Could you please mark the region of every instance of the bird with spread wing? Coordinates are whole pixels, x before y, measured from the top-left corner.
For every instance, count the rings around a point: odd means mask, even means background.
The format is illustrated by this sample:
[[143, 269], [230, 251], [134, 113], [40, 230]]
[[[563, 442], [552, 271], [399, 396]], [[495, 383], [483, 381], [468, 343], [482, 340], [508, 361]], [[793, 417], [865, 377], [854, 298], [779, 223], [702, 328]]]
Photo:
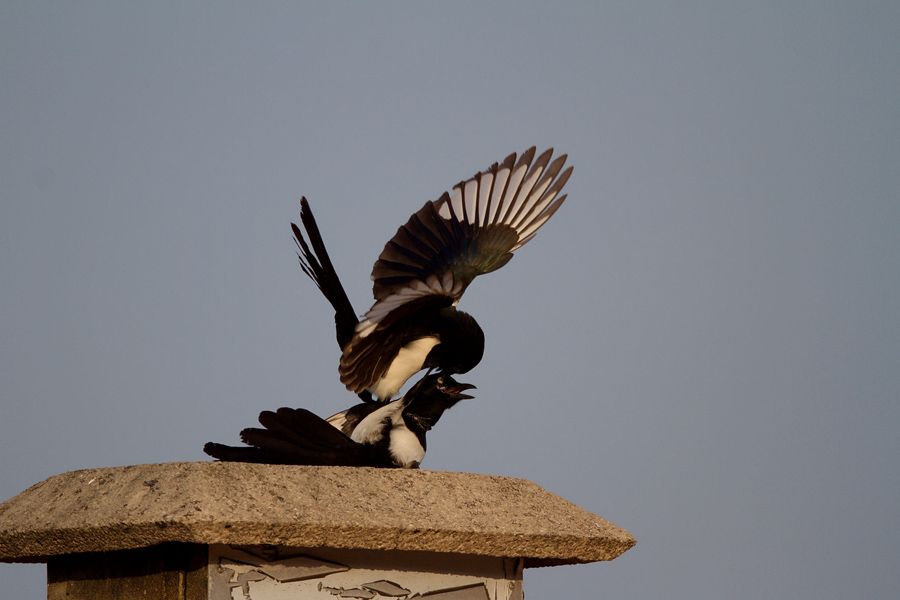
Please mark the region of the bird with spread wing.
[[337, 339], [342, 352], [339, 368], [340, 382], [365, 400], [389, 401], [413, 375], [423, 369], [452, 374], [468, 372], [481, 361], [484, 349], [484, 333], [473, 317], [455, 307], [467, 288], [477, 276], [495, 271], [510, 262], [513, 252], [531, 240], [539, 229], [559, 208], [567, 196], [559, 194], [573, 171], [571, 166], [563, 170], [566, 154], [552, 160], [552, 148], [536, 157], [534, 146], [519, 156], [514, 153], [468, 180], [462, 181], [435, 201], [429, 201], [389, 240], [375, 263], [372, 274], [375, 303], [358, 319], [327, 253], [316, 222], [306, 199], [301, 199], [301, 219], [306, 235], [292, 222], [302, 268], [334, 307]]

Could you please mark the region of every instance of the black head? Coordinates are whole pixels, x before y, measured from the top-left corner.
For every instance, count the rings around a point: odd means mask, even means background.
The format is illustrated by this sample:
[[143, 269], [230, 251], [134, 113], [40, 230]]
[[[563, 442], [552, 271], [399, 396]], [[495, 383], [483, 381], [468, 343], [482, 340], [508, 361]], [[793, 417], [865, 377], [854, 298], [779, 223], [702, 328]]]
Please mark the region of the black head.
[[483, 331], [475, 319], [470, 315], [451, 306], [441, 310], [442, 326], [439, 332], [441, 343], [435, 349], [441, 353], [438, 365], [443, 372], [456, 373], [466, 373], [479, 364], [483, 356], [484, 351], [485, 337]]
[[414, 417], [425, 430], [429, 429], [436, 424], [444, 411], [452, 407], [461, 400], [474, 398], [462, 392], [466, 390], [475, 389], [475, 385], [457, 382], [449, 373], [433, 373], [420, 380], [406, 395], [409, 400], [403, 416]]

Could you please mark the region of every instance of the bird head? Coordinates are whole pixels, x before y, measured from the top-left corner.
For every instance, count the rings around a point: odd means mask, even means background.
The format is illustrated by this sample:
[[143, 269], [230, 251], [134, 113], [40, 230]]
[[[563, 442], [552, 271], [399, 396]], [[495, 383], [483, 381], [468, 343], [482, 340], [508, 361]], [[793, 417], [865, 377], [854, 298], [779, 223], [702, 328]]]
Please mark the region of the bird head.
[[451, 373], [466, 373], [479, 364], [483, 356], [485, 340], [484, 332], [475, 319], [466, 313], [451, 306], [440, 310], [443, 321], [439, 336], [442, 343], [434, 349], [443, 355], [441, 361], [444, 371]]
[[464, 390], [477, 389], [473, 384], [462, 383], [458, 382], [448, 373], [441, 372], [437, 374], [437, 378], [434, 384], [436, 391], [446, 396], [454, 402], [465, 399], [472, 399], [473, 396], [462, 393]]
[[452, 407], [461, 400], [474, 398], [463, 391], [476, 388], [471, 384], [457, 382], [449, 373], [441, 372], [428, 375], [415, 384], [405, 396], [410, 400], [404, 411], [404, 416], [414, 418], [423, 428], [427, 430], [434, 426], [440, 418], [444, 411]]

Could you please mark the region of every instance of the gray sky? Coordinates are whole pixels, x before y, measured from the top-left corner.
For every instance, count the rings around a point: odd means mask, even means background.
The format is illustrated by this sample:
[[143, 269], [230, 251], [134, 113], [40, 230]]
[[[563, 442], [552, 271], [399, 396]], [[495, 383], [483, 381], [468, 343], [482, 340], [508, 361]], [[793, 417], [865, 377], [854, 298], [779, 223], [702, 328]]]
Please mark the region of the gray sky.
[[[308, 196], [351, 299], [361, 313], [371, 304], [369, 272], [385, 241], [426, 201], [513, 151], [554, 146], [575, 166], [566, 204], [508, 266], [473, 283], [459, 307], [477, 317], [488, 338], [483, 362], [462, 379], [478, 385], [477, 396], [448, 412], [430, 436], [425, 468], [524, 477], [633, 532], [638, 546], [611, 563], [525, 571], [528, 597], [680, 598], [894, 598], [899, 587], [900, 456], [900, 3], [461, 4], [173, 4], [4, 2], [0, 9], [0, 437], [0, 500], [57, 473], [83, 468], [206, 459], [201, 446], [208, 440], [234, 443], [260, 410], [302, 405], [325, 417], [354, 403], [339, 384], [330, 308], [297, 264], [288, 223], [299, 216], [299, 196]], [[44, 598], [44, 566], [1, 565], [5, 598]]]

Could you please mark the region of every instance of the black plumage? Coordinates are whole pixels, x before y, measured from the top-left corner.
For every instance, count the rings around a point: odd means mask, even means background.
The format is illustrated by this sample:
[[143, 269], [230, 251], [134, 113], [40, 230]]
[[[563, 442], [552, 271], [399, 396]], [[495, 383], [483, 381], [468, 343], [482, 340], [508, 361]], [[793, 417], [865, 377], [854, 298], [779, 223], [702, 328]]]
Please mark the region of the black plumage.
[[309, 240], [308, 244], [298, 226], [292, 223], [304, 272], [313, 279], [334, 308], [337, 338], [342, 354], [339, 369], [341, 383], [367, 400], [370, 393], [383, 403], [391, 399], [411, 376], [423, 368], [449, 373], [466, 373], [480, 362], [484, 349], [484, 334], [475, 319], [455, 307], [473, 278], [500, 268], [511, 260], [513, 251], [527, 243], [567, 198], [559, 193], [572, 172], [572, 167], [562, 170], [567, 155], [551, 160], [552, 148], [535, 159], [533, 147], [517, 158], [515, 153], [443, 194], [437, 201], [429, 201], [402, 226], [384, 248], [372, 271], [374, 304], [362, 318], [358, 319], [333, 267], [306, 198], [301, 199], [301, 220]]
[[235, 447], [211, 442], [204, 445], [204, 451], [218, 460], [276, 464], [323, 465], [415, 468], [419, 467], [426, 450], [426, 434], [438, 421], [444, 412], [461, 400], [473, 397], [461, 392], [475, 386], [457, 382], [449, 374], [432, 374], [423, 378], [401, 398], [387, 404], [361, 403], [326, 420], [305, 409], [283, 407], [274, 412], [264, 410], [258, 418], [263, 428], [246, 428], [241, 433], [241, 439], [248, 447]]

